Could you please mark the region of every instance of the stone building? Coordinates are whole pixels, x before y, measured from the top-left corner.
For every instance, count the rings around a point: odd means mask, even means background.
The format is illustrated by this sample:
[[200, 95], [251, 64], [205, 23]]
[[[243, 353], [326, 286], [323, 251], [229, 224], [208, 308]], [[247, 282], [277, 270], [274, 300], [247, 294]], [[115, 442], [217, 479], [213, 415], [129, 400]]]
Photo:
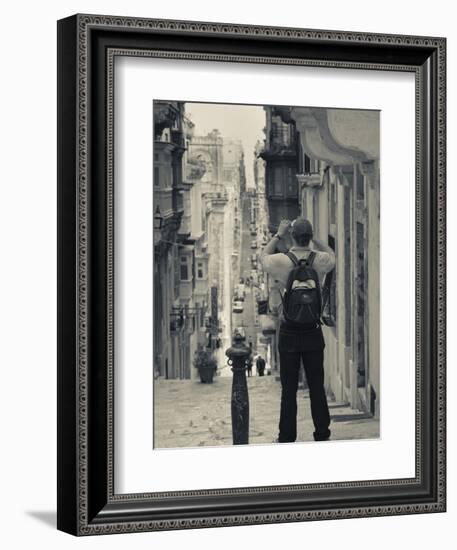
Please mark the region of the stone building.
[[[210, 314], [214, 299], [210, 281], [219, 271], [217, 215], [218, 210], [225, 202], [222, 181], [222, 142], [220, 137], [214, 135], [209, 138], [215, 148], [202, 146], [202, 139], [196, 136], [194, 145], [194, 124], [186, 117], [184, 103], [154, 101], [154, 224], [159, 226], [154, 230], [154, 345], [153, 349], [155, 375], [170, 378], [188, 379], [197, 376], [191, 360], [199, 346], [206, 347], [209, 339], [214, 344], [218, 337], [218, 316], [216, 312], [214, 323]], [[219, 280], [212, 286], [218, 288]], [[213, 250], [213, 262], [209, 262]]]
[[276, 231], [281, 219], [285, 218], [290, 219], [297, 217], [299, 210], [298, 185], [296, 175], [299, 170], [299, 139], [293, 122], [287, 123], [275, 112], [273, 107], [264, 107], [266, 115], [265, 140], [263, 148], [258, 154], [265, 162], [265, 187], [268, 206], [269, 227], [271, 234]]
[[194, 129], [193, 123], [186, 118], [187, 139], [184, 157], [183, 190], [183, 215], [179, 232], [179, 278], [180, 282], [179, 295], [179, 310], [182, 315], [184, 336], [182, 343], [180, 361], [185, 367], [185, 378], [194, 378], [197, 374], [192, 363], [195, 353], [199, 346], [205, 346], [206, 336], [205, 316], [209, 306], [207, 293], [208, 267], [208, 257], [205, 233], [203, 229], [202, 216], [202, 198], [204, 194], [202, 179], [206, 170], [205, 164], [199, 159], [192, 156], [191, 147]]
[[191, 363], [198, 346], [211, 349], [216, 353], [220, 366], [226, 362], [222, 351], [231, 343], [231, 308], [233, 284], [239, 275], [240, 217], [240, 186], [245, 185], [244, 158], [241, 142], [234, 140], [224, 140], [217, 130], [205, 136], [195, 136], [195, 125], [186, 117], [184, 103], [157, 101], [154, 105], [154, 222], [157, 226], [154, 231], [154, 368], [156, 376], [184, 379], [197, 377], [198, 373]]
[[199, 205], [192, 209], [192, 217], [199, 218], [198, 208], [201, 212], [201, 227], [202, 235], [197, 258], [197, 271], [200, 265], [205, 278], [196, 290], [196, 297], [201, 291], [201, 296], [206, 295], [207, 310], [206, 315], [207, 338], [206, 345], [215, 351], [220, 367], [225, 364], [224, 350], [231, 345], [231, 310], [233, 285], [239, 274], [239, 260], [240, 228], [239, 224], [240, 208], [239, 202], [240, 186], [245, 185], [244, 158], [241, 143], [236, 140], [224, 139], [216, 129], [205, 136], [194, 136], [189, 145], [189, 154], [194, 162], [199, 162], [204, 168], [204, 174], [199, 183], [200, 193]]
[[179, 232], [184, 211], [182, 192], [182, 179], [183, 157], [185, 150], [184, 117], [184, 104], [177, 102], [154, 101], [154, 145], [153, 155], [154, 162], [153, 185], [154, 231], [153, 303], [154, 318], [153, 333], [154, 375], [169, 378], [184, 378], [187, 374], [180, 359], [180, 345], [184, 339], [184, 318], [179, 306], [180, 283], [179, 278]]
[[295, 107], [274, 109], [274, 114], [297, 130], [299, 137], [300, 170], [298, 175], [300, 212], [312, 222], [316, 236], [330, 245], [336, 253], [336, 267], [326, 282], [323, 293], [328, 295], [328, 302], [324, 314], [325, 325], [327, 387], [337, 400], [348, 402], [352, 407], [365, 410], [375, 416], [379, 416], [380, 374], [380, 294], [379, 290], [380, 276], [380, 140], [379, 112], [373, 111], [309, 108]]
[[[279, 226], [281, 219], [293, 219], [299, 215], [300, 209], [297, 174], [300, 170], [300, 140], [293, 121], [289, 120], [285, 121], [273, 106], [264, 107], [266, 117], [265, 138], [263, 146], [259, 146], [256, 152], [258, 159], [254, 166], [257, 187], [264, 188], [265, 203], [267, 207], [265, 211], [264, 219], [267, 223], [267, 236], [274, 234]], [[279, 366], [279, 357], [277, 349], [279, 323], [278, 325], [277, 309], [281, 301], [280, 295], [276, 283], [267, 276], [267, 289], [268, 311], [259, 317], [263, 335], [262, 342], [266, 349], [267, 359], [273, 370], [278, 372]], [[260, 209], [260, 204], [256, 210], [258, 216]], [[256, 197], [257, 204], [259, 199]]]
[[229, 204], [227, 211], [233, 215], [230, 222], [226, 223], [225, 228], [227, 245], [231, 250], [231, 288], [233, 289], [239, 280], [240, 274], [241, 221], [241, 195], [245, 192], [246, 186], [246, 178], [243, 146], [240, 140], [224, 138], [223, 143], [223, 178], [224, 186], [228, 194]]
[[[262, 239], [269, 240], [271, 227], [270, 220], [270, 212], [274, 211], [281, 203], [275, 200], [272, 196], [267, 195], [266, 176], [268, 161], [264, 160], [265, 149], [265, 144], [257, 141], [254, 152], [254, 181], [255, 193], [253, 198], [254, 210], [254, 218], [258, 234]], [[265, 358], [269, 367], [276, 373], [279, 367], [279, 358], [277, 348], [277, 339], [278, 321], [273, 308], [269, 307], [269, 300], [271, 293], [272, 281], [269, 280], [268, 274], [264, 274], [265, 288], [257, 293], [257, 305], [261, 332], [258, 336], [257, 347], [257, 352]], [[271, 117], [271, 110], [267, 110], [267, 116]], [[270, 186], [271, 184], [272, 176], [270, 175]], [[262, 268], [259, 261], [259, 268]]]

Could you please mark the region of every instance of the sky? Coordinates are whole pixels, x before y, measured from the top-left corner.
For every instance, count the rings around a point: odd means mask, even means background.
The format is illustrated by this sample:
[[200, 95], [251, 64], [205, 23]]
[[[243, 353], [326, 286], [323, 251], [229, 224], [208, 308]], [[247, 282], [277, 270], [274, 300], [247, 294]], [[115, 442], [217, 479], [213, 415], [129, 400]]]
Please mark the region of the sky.
[[247, 186], [254, 186], [253, 166], [254, 156], [254, 148], [257, 141], [263, 142], [265, 135], [262, 131], [266, 124], [266, 119], [265, 112], [262, 106], [221, 104], [202, 103], [186, 103], [185, 107], [187, 116], [195, 123], [195, 135], [202, 136], [206, 135], [214, 129], [218, 129], [224, 138], [232, 138], [241, 140], [244, 150], [246, 170]]

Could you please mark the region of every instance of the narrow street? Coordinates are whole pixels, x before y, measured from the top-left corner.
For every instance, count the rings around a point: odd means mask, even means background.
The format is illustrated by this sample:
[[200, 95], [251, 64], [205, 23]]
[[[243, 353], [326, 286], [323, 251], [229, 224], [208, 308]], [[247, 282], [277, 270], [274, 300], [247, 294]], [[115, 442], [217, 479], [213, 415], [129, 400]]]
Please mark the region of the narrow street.
[[[216, 377], [213, 384], [202, 384], [196, 381], [159, 379], [155, 381], [154, 394], [155, 405], [154, 426], [154, 448], [168, 448], [232, 445], [231, 408], [231, 377]], [[253, 376], [248, 379], [248, 387], [250, 407], [250, 444], [270, 444], [277, 436], [280, 401], [280, 384], [271, 376]], [[379, 422], [360, 411], [353, 410], [345, 403], [329, 402], [331, 417], [332, 440], [363, 439], [370, 439], [379, 437]], [[312, 441], [313, 424], [311, 419], [309, 393], [300, 389], [297, 395], [298, 411], [298, 442]]]
[[[258, 254], [261, 248], [261, 244], [257, 240], [257, 235], [251, 235], [250, 224], [250, 207], [251, 201], [250, 197], [243, 197], [242, 220], [241, 224], [242, 230], [241, 240], [240, 275], [245, 284], [245, 294], [243, 306], [243, 312], [239, 313], [232, 312], [232, 325], [234, 330], [238, 327], [243, 327], [246, 335], [246, 345], [252, 344], [254, 355], [256, 350], [257, 336], [260, 329], [257, 317], [256, 287], [246, 283], [249, 279], [253, 270], [252, 262], [251, 258], [254, 254]], [[257, 276], [260, 276], [260, 260], [257, 265]], [[257, 248], [251, 248], [251, 242], [256, 242]]]
[[[232, 372], [226, 363], [225, 349], [220, 349], [219, 371], [212, 384], [203, 384], [196, 380], [176, 380], [156, 379], [154, 386], [154, 448], [171, 448], [228, 445], [232, 445], [231, 398]], [[260, 257], [257, 262], [257, 269], [253, 269], [252, 254], [260, 254], [262, 245], [259, 234], [254, 235], [251, 223], [251, 198], [245, 195], [242, 206], [242, 229], [240, 251], [240, 277], [244, 285], [244, 298], [241, 302], [243, 311], [231, 311], [233, 331], [241, 327], [246, 337], [245, 342], [247, 346], [252, 345], [253, 355], [257, 352], [257, 338], [261, 329], [258, 320], [256, 294], [259, 290], [257, 284], [262, 281]], [[281, 385], [275, 376], [257, 376], [253, 365], [252, 377], [247, 377], [250, 409], [249, 444], [270, 444], [277, 437], [280, 403]], [[348, 403], [341, 403], [329, 400], [331, 419], [332, 440], [370, 439], [379, 437], [379, 421], [364, 413], [350, 407]], [[312, 441], [313, 425], [310, 412], [309, 390], [300, 389], [297, 395], [298, 411], [298, 442]], [[254, 285], [249, 282], [252, 275], [258, 279]], [[255, 249], [250, 245], [254, 241], [258, 244]]]
[[[328, 161], [326, 144], [323, 159], [308, 154], [307, 126], [297, 128], [297, 121], [310, 120], [317, 129], [334, 111], [294, 107], [293, 111], [272, 106], [206, 104], [198, 102], [155, 101], [154, 222], [154, 436], [156, 448], [232, 444], [231, 399], [233, 374], [225, 352], [233, 345], [235, 332], [240, 334], [253, 360], [251, 373], [246, 372], [250, 404], [250, 443], [271, 443], [277, 436], [281, 387], [279, 379], [278, 320], [272, 277], [263, 273], [260, 254], [282, 219], [304, 216], [316, 231], [316, 238], [339, 265], [325, 280], [325, 383], [329, 396], [336, 396], [330, 402], [333, 440], [375, 438], [379, 434], [380, 394], [379, 334], [379, 227], [379, 184], [378, 153], [379, 115], [375, 113], [335, 112], [340, 125], [351, 129], [354, 124], [370, 124], [368, 153], [375, 152], [374, 170], [366, 173], [366, 166], [347, 149], [344, 156], [353, 160], [350, 166], [341, 165], [341, 154]], [[298, 441], [311, 441], [313, 430], [306, 379], [301, 368], [298, 397]], [[257, 376], [255, 362], [259, 354], [265, 361], [265, 376]]]

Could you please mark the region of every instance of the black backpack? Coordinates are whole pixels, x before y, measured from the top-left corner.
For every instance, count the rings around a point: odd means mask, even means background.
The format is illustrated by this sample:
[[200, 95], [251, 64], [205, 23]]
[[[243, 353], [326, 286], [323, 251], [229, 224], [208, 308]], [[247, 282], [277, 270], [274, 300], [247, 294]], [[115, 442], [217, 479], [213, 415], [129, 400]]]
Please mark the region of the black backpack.
[[304, 329], [309, 329], [314, 328], [321, 324], [321, 293], [318, 275], [312, 265], [315, 259], [316, 253], [312, 251], [306, 259], [298, 260], [296, 256], [290, 252], [286, 254], [294, 264], [294, 266], [289, 274], [285, 294], [283, 300], [283, 311], [284, 317], [287, 322]]

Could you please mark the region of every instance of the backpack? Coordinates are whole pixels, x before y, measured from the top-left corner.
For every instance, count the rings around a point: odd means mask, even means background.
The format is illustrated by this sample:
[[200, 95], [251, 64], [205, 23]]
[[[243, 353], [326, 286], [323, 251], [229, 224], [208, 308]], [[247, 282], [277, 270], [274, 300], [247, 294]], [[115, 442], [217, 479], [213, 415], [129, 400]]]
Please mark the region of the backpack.
[[285, 294], [283, 300], [283, 314], [286, 321], [298, 327], [305, 329], [311, 329], [316, 327], [321, 324], [321, 293], [318, 275], [312, 265], [316, 255], [312, 250], [307, 258], [299, 260], [293, 253], [289, 252], [286, 254], [294, 265], [288, 277]]

